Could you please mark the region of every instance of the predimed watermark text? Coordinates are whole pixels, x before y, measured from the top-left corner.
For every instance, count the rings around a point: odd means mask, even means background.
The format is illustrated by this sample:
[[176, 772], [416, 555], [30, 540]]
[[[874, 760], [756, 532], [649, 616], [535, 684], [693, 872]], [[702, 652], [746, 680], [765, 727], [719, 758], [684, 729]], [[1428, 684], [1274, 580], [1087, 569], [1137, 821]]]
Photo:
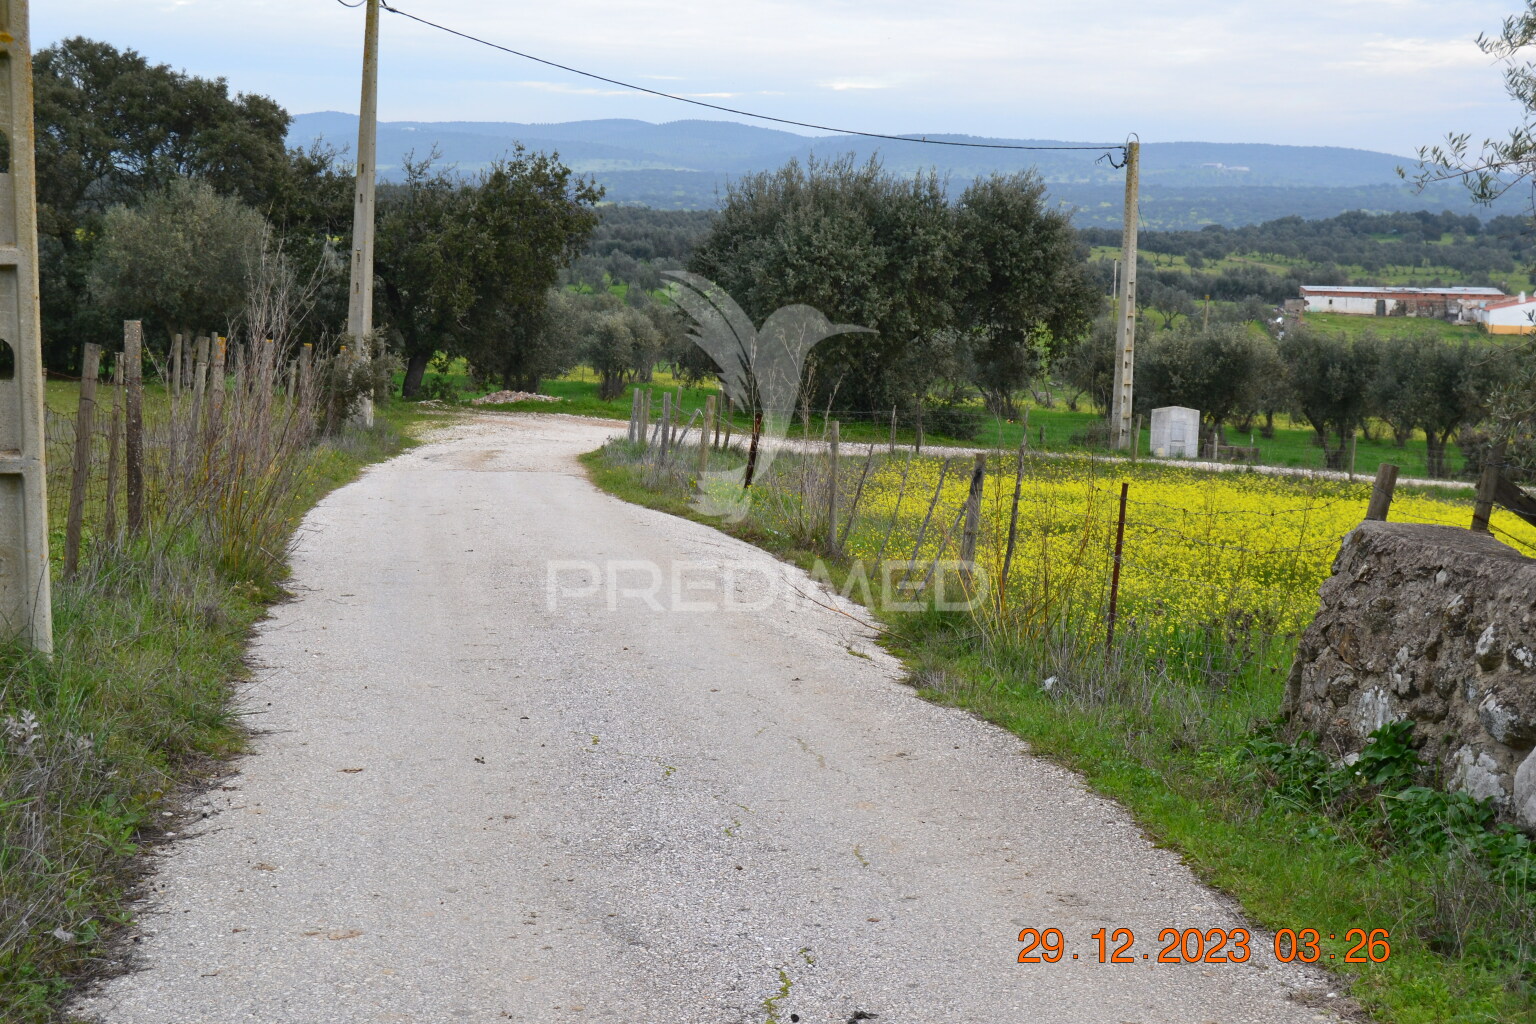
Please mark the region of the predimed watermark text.
[[835, 571], [819, 558], [812, 567], [808, 579], [788, 567], [759, 563], [679, 560], [664, 563], [648, 560], [550, 560], [546, 566], [545, 607], [550, 614], [577, 608], [676, 613], [760, 612], [773, 609], [825, 606], [831, 596], [840, 597], [874, 609], [895, 612], [974, 610], [986, 595], [986, 577], [971, 564], [957, 560], [923, 561], [886, 560], [876, 563], [857, 560]]

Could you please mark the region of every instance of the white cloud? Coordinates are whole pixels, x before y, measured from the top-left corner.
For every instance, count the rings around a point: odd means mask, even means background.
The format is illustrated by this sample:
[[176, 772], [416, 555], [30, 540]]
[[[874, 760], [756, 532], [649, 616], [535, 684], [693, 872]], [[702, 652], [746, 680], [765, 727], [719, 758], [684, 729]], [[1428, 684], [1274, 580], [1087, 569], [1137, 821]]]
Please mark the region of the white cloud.
[[819, 83], [820, 87], [836, 91], [867, 90], [879, 90], [892, 88], [890, 83], [866, 79], [838, 79]]

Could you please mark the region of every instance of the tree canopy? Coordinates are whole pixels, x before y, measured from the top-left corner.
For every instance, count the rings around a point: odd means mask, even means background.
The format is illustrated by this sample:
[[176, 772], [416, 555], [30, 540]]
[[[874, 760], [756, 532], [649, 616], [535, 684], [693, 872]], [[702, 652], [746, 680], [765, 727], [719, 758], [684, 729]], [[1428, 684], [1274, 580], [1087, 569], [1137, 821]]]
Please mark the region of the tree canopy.
[[415, 395], [430, 359], [439, 351], [464, 356], [480, 374], [501, 378], [505, 384], [533, 375], [524, 350], [538, 342], [546, 293], [557, 280], [559, 268], [574, 257], [597, 221], [592, 208], [602, 195], [598, 188], [573, 176], [557, 157], [518, 149], [507, 159], [498, 161], [470, 181], [433, 165], [431, 160], [407, 160], [405, 183], [379, 189], [376, 264], [379, 296], [392, 345], [407, 359], [405, 394]]
[[956, 365], [968, 367], [966, 379], [1000, 405], [1029, 381], [1056, 346], [1087, 328], [1095, 301], [1082, 269], [1082, 256], [1066, 216], [1046, 209], [1039, 180], [1031, 175], [996, 176], [976, 182], [953, 204], [932, 172], [905, 179], [885, 172], [876, 159], [861, 164], [847, 158], [798, 164], [746, 177], [730, 185], [723, 207], [690, 257], [689, 268], [718, 283], [759, 323], [780, 307], [798, 303], [814, 307], [833, 321], [871, 327], [875, 333], [838, 335], [813, 350], [807, 373], [813, 400], [857, 415], [920, 405]]

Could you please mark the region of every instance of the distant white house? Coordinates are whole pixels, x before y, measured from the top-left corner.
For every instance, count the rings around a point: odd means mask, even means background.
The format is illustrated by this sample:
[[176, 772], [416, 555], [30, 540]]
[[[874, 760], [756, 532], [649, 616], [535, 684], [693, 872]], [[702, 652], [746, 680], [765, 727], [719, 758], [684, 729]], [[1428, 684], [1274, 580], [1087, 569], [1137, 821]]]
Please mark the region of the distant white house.
[[1490, 334], [1529, 334], [1536, 330], [1536, 296], [1529, 297], [1522, 291], [1518, 296], [1487, 304], [1475, 312], [1476, 321], [1484, 326]]
[[1307, 312], [1326, 312], [1357, 315], [1430, 317], [1464, 323], [1473, 322], [1475, 310], [1510, 297], [1498, 289], [1485, 287], [1456, 287], [1420, 288], [1401, 286], [1333, 286], [1303, 285], [1300, 290]]

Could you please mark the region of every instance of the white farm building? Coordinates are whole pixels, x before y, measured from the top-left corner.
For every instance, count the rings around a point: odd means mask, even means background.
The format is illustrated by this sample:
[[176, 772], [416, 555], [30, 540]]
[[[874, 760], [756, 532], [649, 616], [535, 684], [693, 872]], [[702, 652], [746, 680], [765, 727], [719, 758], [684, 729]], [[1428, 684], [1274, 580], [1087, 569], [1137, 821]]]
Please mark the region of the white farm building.
[[1510, 297], [1498, 289], [1486, 287], [1456, 287], [1420, 288], [1401, 286], [1304, 286], [1300, 290], [1307, 312], [1327, 312], [1356, 315], [1429, 317], [1465, 323], [1474, 321], [1475, 311]]
[[1475, 320], [1484, 326], [1490, 334], [1529, 334], [1536, 330], [1536, 296], [1528, 297], [1523, 291], [1519, 296], [1506, 298], [1500, 301], [1490, 303], [1475, 311]]

